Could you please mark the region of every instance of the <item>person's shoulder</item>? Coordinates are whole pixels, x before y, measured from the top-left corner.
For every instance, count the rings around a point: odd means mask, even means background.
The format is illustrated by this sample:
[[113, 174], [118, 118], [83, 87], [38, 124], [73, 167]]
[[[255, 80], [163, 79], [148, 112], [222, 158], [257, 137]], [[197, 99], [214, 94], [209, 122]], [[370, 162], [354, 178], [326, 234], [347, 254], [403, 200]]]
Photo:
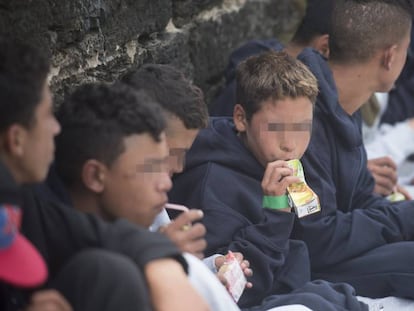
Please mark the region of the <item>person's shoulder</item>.
[[319, 76], [323, 76], [322, 72], [330, 72], [329, 66], [326, 58], [320, 53], [314, 49], [310, 47], [305, 47], [298, 56], [297, 58], [308, 67], [311, 71], [316, 77], [319, 81]]

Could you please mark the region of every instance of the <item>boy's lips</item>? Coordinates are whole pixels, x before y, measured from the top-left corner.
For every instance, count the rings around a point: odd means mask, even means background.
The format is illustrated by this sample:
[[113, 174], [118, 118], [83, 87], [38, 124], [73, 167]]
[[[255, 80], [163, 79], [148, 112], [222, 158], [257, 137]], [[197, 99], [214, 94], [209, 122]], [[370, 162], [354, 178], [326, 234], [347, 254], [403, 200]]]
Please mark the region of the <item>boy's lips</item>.
[[165, 208], [165, 204], [166, 205], [168, 201], [166, 200], [161, 203], [156, 205], [155, 208], [156, 210], [160, 212], [161, 211]]

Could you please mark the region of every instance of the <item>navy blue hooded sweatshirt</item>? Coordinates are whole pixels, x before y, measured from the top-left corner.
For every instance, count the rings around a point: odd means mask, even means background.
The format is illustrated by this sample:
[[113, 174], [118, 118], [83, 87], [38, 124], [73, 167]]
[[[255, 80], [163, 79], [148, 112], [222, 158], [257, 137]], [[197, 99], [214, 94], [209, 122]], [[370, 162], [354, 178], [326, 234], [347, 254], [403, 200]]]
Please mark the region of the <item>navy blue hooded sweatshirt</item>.
[[[393, 204], [378, 195], [373, 194], [374, 180], [367, 168], [367, 158], [362, 142], [360, 126], [360, 119], [357, 113], [351, 116], [346, 113], [339, 104], [335, 83], [327, 62], [320, 54], [309, 49], [305, 49], [299, 57], [311, 70], [317, 78], [320, 90], [315, 109], [311, 141], [302, 161], [307, 182], [319, 196], [323, 212], [300, 219], [300, 226], [296, 226], [296, 237], [304, 240], [308, 245], [313, 271], [326, 271], [340, 263], [362, 256], [366, 253], [391, 243], [402, 241], [412, 241], [414, 234], [414, 201], [409, 201], [397, 204]], [[413, 242], [406, 242], [406, 254], [394, 254], [399, 261], [405, 256], [412, 266], [412, 259], [409, 252], [414, 246]], [[389, 262], [388, 266], [403, 267], [402, 262], [399, 266], [394, 262]], [[353, 273], [363, 272], [360, 267], [355, 267]], [[379, 261], [371, 261], [370, 266], [378, 265]]]
[[[189, 207], [202, 209], [204, 213], [203, 223], [208, 231], [206, 237], [208, 245], [206, 251], [207, 256], [217, 253], [225, 253], [229, 250], [241, 252], [249, 261], [254, 272], [252, 279], [254, 286], [244, 292], [238, 304], [242, 307], [260, 304], [263, 298], [273, 294], [286, 294], [304, 286], [310, 279], [310, 266], [307, 249], [303, 242], [289, 239], [295, 219], [295, 214], [262, 208], [262, 193], [261, 183], [265, 169], [246, 148], [238, 137], [233, 122], [228, 118], [212, 118], [207, 129], [201, 130], [187, 156], [186, 171], [174, 178], [174, 186], [170, 194], [170, 201], [187, 205]], [[340, 304], [334, 307], [334, 310], [359, 310], [364, 307], [352, 297], [353, 289], [345, 284], [334, 294], [325, 281], [325, 290], [321, 291], [329, 300], [336, 300], [336, 296], [345, 295]], [[314, 304], [308, 304], [292, 295], [285, 303], [302, 303], [312, 308], [319, 308]], [[313, 291], [310, 287], [302, 291]], [[314, 298], [307, 297], [308, 302]]]
[[229, 58], [229, 62], [225, 71], [226, 84], [223, 89], [215, 100], [210, 109], [210, 116], [233, 116], [233, 110], [236, 103], [236, 68], [239, 63], [251, 56], [260, 54], [270, 50], [279, 51], [283, 50], [284, 46], [276, 39], [269, 39], [267, 40], [253, 40], [244, 44], [232, 52]]

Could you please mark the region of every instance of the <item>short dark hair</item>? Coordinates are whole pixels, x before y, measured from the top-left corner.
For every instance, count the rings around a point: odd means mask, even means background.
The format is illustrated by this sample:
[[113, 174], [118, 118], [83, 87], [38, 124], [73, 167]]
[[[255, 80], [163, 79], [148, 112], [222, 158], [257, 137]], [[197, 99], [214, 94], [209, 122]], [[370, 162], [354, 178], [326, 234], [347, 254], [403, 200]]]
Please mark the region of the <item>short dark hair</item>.
[[330, 47], [330, 60], [337, 63], [360, 63], [366, 61], [376, 53], [379, 49], [384, 48], [400, 42], [407, 33], [410, 28], [412, 17], [412, 6], [411, 1], [407, 0], [337, 0], [334, 7], [333, 14], [333, 23], [332, 23], [329, 43]]
[[286, 98], [308, 97], [314, 104], [318, 91], [317, 80], [307, 67], [298, 60], [290, 56], [285, 52], [268, 51], [264, 53], [250, 57], [239, 64], [236, 70], [236, 103], [241, 105], [244, 109], [248, 121], [261, 107], [263, 102], [271, 98], [276, 101]]
[[41, 103], [42, 96], [50, 66], [48, 57], [43, 52], [36, 48], [25, 43], [10, 38], [0, 37], [0, 131], [5, 131], [12, 123], [18, 123], [26, 127], [30, 127], [34, 121], [36, 106]]
[[136, 89], [143, 89], [159, 103], [165, 111], [179, 118], [187, 129], [200, 129], [206, 127], [208, 122], [208, 112], [201, 89], [196, 86], [190, 81], [184, 77], [182, 73], [170, 65], [156, 64], [145, 64], [137, 70], [131, 70], [122, 77], [121, 81], [131, 86]]
[[334, 4], [334, 0], [308, 0], [306, 9], [305, 14], [300, 23], [292, 39], [292, 41], [305, 46], [309, 45], [312, 40], [317, 36], [328, 34], [331, 32], [332, 14]]
[[61, 105], [57, 113], [57, 117], [61, 124], [62, 131], [56, 138], [56, 169], [63, 182], [69, 187], [80, 181], [81, 168], [88, 159], [97, 159], [109, 167], [125, 149], [124, 138], [134, 134], [149, 133], [155, 141], [160, 141], [160, 136], [167, 126], [160, 106], [142, 91], [138, 92], [124, 84], [118, 83], [111, 86], [104, 84], [85, 84], [76, 89]]

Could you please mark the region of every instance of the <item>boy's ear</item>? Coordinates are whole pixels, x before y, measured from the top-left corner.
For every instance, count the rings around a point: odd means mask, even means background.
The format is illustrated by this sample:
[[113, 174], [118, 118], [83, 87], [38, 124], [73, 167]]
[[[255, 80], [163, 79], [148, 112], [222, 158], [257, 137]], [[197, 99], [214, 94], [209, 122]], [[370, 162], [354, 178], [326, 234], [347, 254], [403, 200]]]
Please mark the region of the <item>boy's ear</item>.
[[243, 107], [239, 104], [236, 104], [233, 111], [233, 121], [238, 132], [245, 132], [247, 127], [247, 121], [246, 114]]
[[89, 190], [95, 193], [101, 193], [105, 189], [105, 185], [106, 167], [103, 163], [94, 159], [91, 159], [86, 161], [82, 167], [81, 176], [83, 185]]
[[13, 156], [17, 156], [19, 157], [23, 155], [24, 153], [24, 145], [27, 138], [27, 129], [26, 129], [21, 125], [17, 124], [13, 124], [4, 132], [3, 147], [4, 149]]
[[326, 58], [329, 59], [329, 35], [327, 34], [323, 34], [325, 35], [318, 36], [313, 43], [313, 47]]
[[383, 67], [387, 70], [390, 70], [394, 62], [396, 55], [397, 49], [397, 45], [394, 44], [384, 50], [382, 59], [382, 63]]

